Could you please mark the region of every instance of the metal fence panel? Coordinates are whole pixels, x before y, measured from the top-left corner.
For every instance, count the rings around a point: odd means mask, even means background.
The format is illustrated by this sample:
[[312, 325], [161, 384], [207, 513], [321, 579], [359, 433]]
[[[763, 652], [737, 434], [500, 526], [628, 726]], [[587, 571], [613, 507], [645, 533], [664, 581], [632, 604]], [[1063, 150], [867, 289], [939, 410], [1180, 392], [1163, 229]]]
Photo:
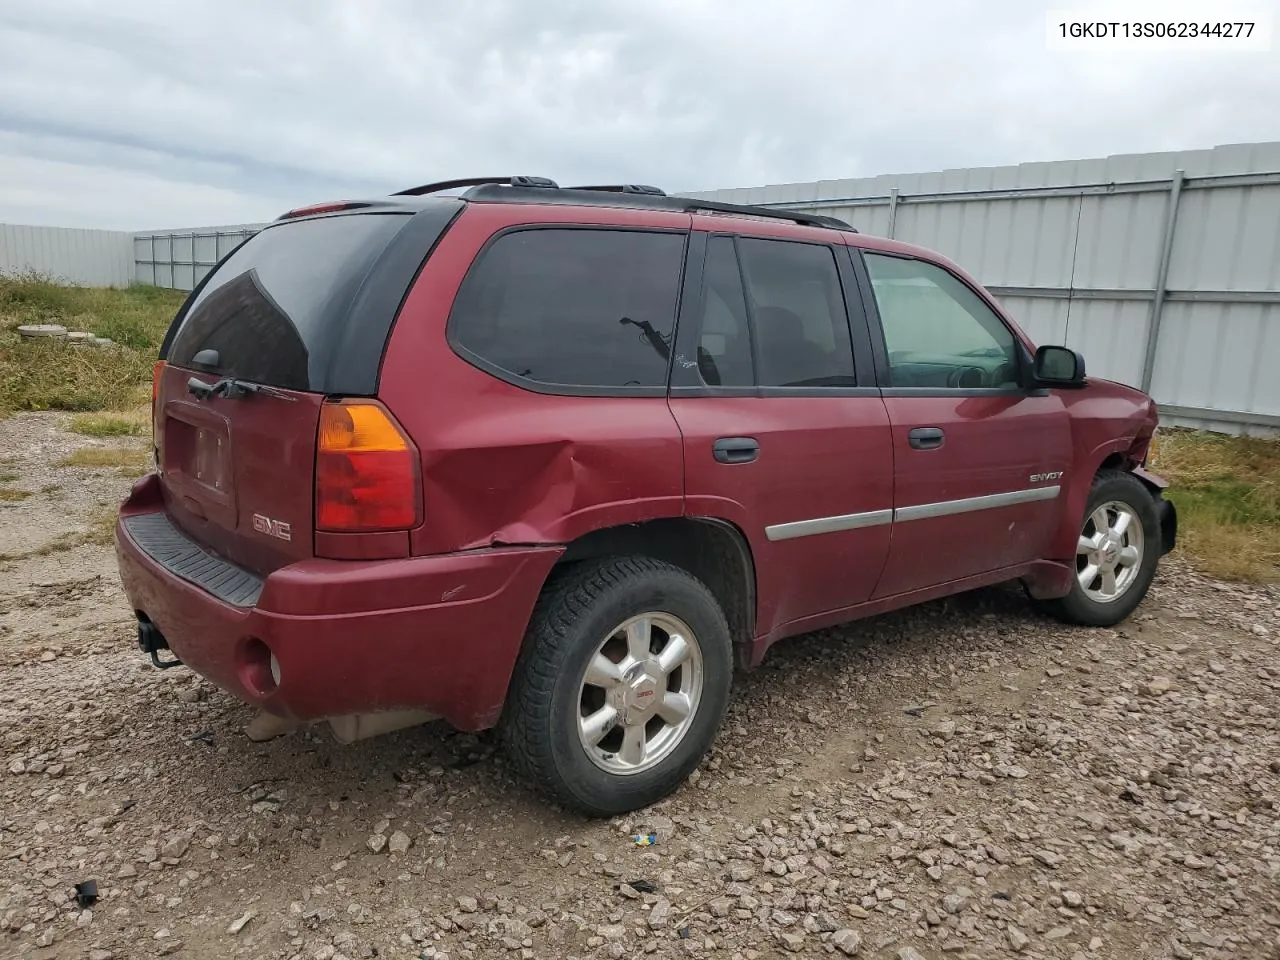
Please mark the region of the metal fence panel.
[[61, 281], [98, 286], [125, 286], [133, 282], [135, 274], [131, 236], [124, 232], [0, 224], [0, 274], [39, 273]]
[[802, 209], [842, 218], [861, 230], [916, 243], [947, 255], [988, 286], [1038, 343], [1065, 343], [1084, 352], [1090, 373], [1147, 388], [1165, 411], [1165, 422], [1227, 430], [1280, 431], [1280, 308], [1280, 142], [1167, 153], [1112, 156], [1108, 158], [691, 193], [699, 198]]

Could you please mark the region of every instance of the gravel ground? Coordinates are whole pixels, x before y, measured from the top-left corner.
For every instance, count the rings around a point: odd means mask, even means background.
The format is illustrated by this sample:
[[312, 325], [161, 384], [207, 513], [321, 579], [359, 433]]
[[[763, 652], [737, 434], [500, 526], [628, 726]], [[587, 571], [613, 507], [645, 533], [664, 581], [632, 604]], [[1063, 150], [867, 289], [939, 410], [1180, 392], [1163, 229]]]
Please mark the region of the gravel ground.
[[[28, 958], [394, 958], [855, 957], [909, 960], [956, 958], [1280, 958], [1280, 593], [1205, 580], [1171, 558], [1140, 612], [1118, 630], [1070, 630], [1034, 614], [1015, 589], [988, 590], [780, 644], [760, 670], [738, 678], [730, 716], [712, 755], [685, 789], [657, 807], [623, 820], [589, 822], [553, 809], [515, 783], [488, 738], [458, 734], [436, 725], [342, 747], [321, 726], [260, 745], [243, 736], [250, 711], [184, 670], [156, 672], [138, 655], [109, 547], [85, 546], [0, 565], [0, 956]], [[112, 471], [54, 470], [49, 452], [95, 442], [61, 433], [59, 415], [27, 415], [0, 422], [0, 445], [21, 488], [60, 487], [0, 509], [6, 543], [40, 547], [123, 493], [129, 482]], [[95, 880], [97, 902], [78, 906], [75, 884]], [[657, 844], [640, 848], [630, 836], [653, 831]]]

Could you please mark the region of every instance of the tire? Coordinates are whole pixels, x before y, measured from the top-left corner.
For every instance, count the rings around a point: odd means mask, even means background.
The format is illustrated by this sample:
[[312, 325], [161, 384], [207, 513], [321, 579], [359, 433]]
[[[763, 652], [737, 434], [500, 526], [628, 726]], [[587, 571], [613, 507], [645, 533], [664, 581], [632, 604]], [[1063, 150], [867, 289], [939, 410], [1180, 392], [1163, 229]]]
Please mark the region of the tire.
[[[1153, 580], [1160, 555], [1162, 534], [1154, 497], [1144, 484], [1129, 472], [1104, 469], [1095, 476], [1085, 508], [1076, 560], [1077, 575], [1073, 578], [1071, 592], [1064, 597], [1041, 602], [1047, 612], [1064, 622], [1091, 627], [1113, 626], [1128, 617], [1145, 597]], [[1121, 508], [1129, 513], [1129, 525], [1120, 541], [1097, 539], [1097, 527], [1105, 509], [1108, 523], [1113, 523]], [[1138, 560], [1126, 566], [1122, 557], [1112, 571], [1115, 599], [1105, 600], [1107, 585], [1105, 570], [1111, 565], [1112, 548], [1122, 556], [1127, 549], [1135, 546], [1139, 553]], [[1107, 550], [1086, 551], [1085, 540], [1103, 543]], [[1082, 582], [1091, 566], [1100, 571], [1087, 586]], [[1136, 524], [1137, 536], [1129, 530]]]
[[[701, 761], [714, 739], [726, 710], [733, 671], [732, 643], [724, 613], [707, 587], [679, 567], [646, 557], [626, 557], [584, 562], [553, 578], [536, 605], [513, 676], [500, 730], [509, 759], [526, 780], [570, 809], [592, 816], [611, 816], [650, 805], [678, 788]], [[687, 658], [664, 678], [663, 664], [677, 659], [681, 648], [671, 637], [682, 636]], [[679, 715], [670, 708], [689, 709], [678, 727], [664, 717]], [[592, 732], [608, 731], [594, 748], [588, 745]], [[650, 659], [631, 656], [644, 645]], [[614, 664], [601, 671], [601, 656]]]

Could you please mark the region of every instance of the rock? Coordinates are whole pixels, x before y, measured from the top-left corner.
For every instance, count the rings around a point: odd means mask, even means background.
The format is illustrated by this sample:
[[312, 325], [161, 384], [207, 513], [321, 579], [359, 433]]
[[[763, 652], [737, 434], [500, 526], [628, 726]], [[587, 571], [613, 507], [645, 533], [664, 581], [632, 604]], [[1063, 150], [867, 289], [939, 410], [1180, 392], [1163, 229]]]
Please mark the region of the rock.
[[668, 921], [671, 909], [671, 903], [664, 898], [660, 898], [654, 904], [650, 911], [647, 921], [649, 927], [654, 930], [659, 930], [666, 926]]
[[656, 835], [658, 842], [663, 843], [670, 841], [676, 834], [676, 827], [674, 823], [670, 818], [663, 816], [655, 816], [649, 819], [649, 828], [647, 832]]
[[256, 911], [251, 909], [242, 914], [239, 918], [232, 922], [227, 929], [227, 933], [234, 936], [240, 933], [256, 915]]
[[1148, 697], [1158, 698], [1169, 692], [1180, 690], [1179, 685], [1172, 679], [1165, 677], [1157, 677], [1139, 685], [1139, 692]]
[[779, 940], [785, 949], [791, 952], [798, 952], [803, 949], [805, 938], [804, 934], [792, 932], [783, 932], [778, 935]]
[[1007, 927], [1006, 933], [1011, 949], [1016, 952], [1020, 952], [1028, 946], [1029, 942], [1029, 938], [1013, 925]]
[[596, 927], [596, 935], [602, 938], [606, 941], [617, 942], [626, 938], [627, 934], [627, 928], [621, 924], [608, 924]]
[[373, 834], [367, 839], [366, 844], [369, 850], [376, 854], [381, 853], [386, 846], [387, 842], [387, 837], [382, 834]]
[[1067, 890], [1062, 892], [1062, 899], [1065, 906], [1075, 909], [1081, 907], [1084, 901], [1082, 895], [1077, 892]]
[[176, 859], [181, 858], [189, 848], [192, 838], [190, 833], [183, 832], [174, 835], [160, 848], [160, 854], [162, 858]]
[[389, 851], [393, 854], [402, 855], [408, 851], [412, 844], [412, 840], [410, 836], [402, 831], [395, 831], [391, 836], [388, 842]]
[[860, 951], [862, 943], [862, 937], [860, 933], [851, 929], [843, 929], [836, 932], [831, 940], [832, 945], [846, 956], [856, 956]]
[[1045, 850], [1038, 850], [1033, 852], [1033, 856], [1038, 862], [1051, 869], [1055, 869], [1061, 864], [1061, 858], [1058, 854]]
[[926, 960], [913, 946], [904, 946], [898, 950], [897, 957], [901, 960]]
[[11, 774], [18, 775], [25, 773], [26, 767], [21, 758], [15, 758], [9, 765], [8, 769]]
[[942, 740], [949, 740], [953, 738], [956, 732], [956, 723], [948, 719], [940, 722], [930, 731], [931, 735]]
[[89, 951], [88, 956], [88, 960], [114, 960], [114, 955], [110, 950], [100, 949], [94, 949]]
[[1062, 939], [1070, 935], [1072, 929], [1067, 926], [1058, 926], [1049, 930], [1045, 935], [1046, 940], [1052, 941]]
[[736, 864], [730, 868], [729, 875], [731, 881], [741, 883], [750, 882], [754, 877], [756, 872], [754, 867], [746, 864]]
[[478, 902], [474, 897], [468, 896], [461, 896], [457, 898], [457, 904], [460, 910], [464, 913], [472, 914], [477, 912], [479, 908]]

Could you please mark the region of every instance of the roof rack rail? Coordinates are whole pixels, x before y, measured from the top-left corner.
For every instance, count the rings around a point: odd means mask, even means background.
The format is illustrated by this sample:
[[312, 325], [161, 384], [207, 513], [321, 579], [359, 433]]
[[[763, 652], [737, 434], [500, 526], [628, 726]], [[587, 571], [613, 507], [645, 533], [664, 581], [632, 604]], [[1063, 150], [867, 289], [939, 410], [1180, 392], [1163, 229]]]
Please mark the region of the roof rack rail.
[[839, 218], [784, 209], [751, 205], [742, 205], [695, 199], [689, 201], [685, 207], [686, 212], [706, 212], [789, 220], [797, 224], [837, 229], [844, 231], [858, 232], [851, 225]]
[[619, 184], [617, 185], [582, 185], [565, 188], [568, 189], [590, 191], [645, 195], [654, 196], [667, 196], [665, 191], [655, 186], [640, 184]]
[[393, 196], [419, 196], [453, 189], [494, 184], [536, 188], [557, 189], [559, 184], [549, 178], [534, 176], [508, 176], [504, 177], [480, 177], [456, 179], [421, 185], [396, 192]]
[[[551, 181], [538, 178], [487, 178], [470, 181], [473, 185], [462, 197], [470, 201], [604, 206], [661, 210], [686, 213], [715, 213], [793, 222], [797, 224], [854, 233], [858, 232], [851, 224], [834, 217], [775, 207], [742, 205], [670, 195], [639, 185], [559, 188]], [[429, 188], [416, 188], [405, 193], [431, 192]], [[609, 193], [616, 194], [610, 198], [603, 195]], [[523, 182], [538, 179], [538, 183]], [[453, 181], [458, 185], [466, 181]]]

